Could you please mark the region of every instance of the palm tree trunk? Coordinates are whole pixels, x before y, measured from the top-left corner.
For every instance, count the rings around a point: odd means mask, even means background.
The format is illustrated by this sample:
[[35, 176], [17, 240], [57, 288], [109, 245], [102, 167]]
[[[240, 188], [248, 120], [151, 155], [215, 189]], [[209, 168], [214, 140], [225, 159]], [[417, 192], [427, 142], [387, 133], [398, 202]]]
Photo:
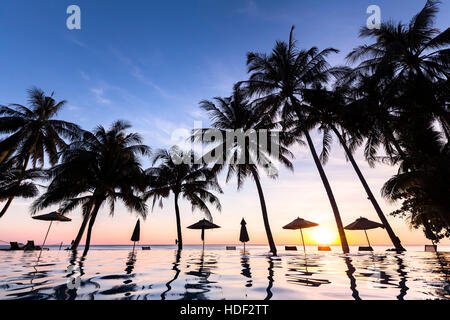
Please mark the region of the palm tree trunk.
[[330, 204], [332, 208], [335, 218], [340, 238], [342, 249], [344, 253], [349, 253], [349, 248], [347, 240], [340, 215], [338, 207], [336, 202], [331, 188], [326, 175], [323, 168], [318, 156], [311, 138], [307, 129], [303, 129], [303, 132], [306, 138], [312, 155], [318, 170], [329, 199]]
[[78, 247], [80, 243], [86, 228], [88, 222], [92, 212], [92, 205], [91, 205], [88, 212], [85, 215], [83, 219], [83, 221], [78, 233], [71, 247], [71, 250], [77, 250]]
[[[21, 174], [18, 180], [17, 184], [20, 185], [21, 183], [27, 167], [31, 154], [29, 153], [26, 158], [25, 160], [23, 169]], [[11, 204], [15, 197], [13, 196], [9, 198], [8, 199], [6, 203], [0, 213], [0, 218], [2, 218], [9, 208]]]
[[266, 205], [264, 196], [261, 184], [259, 178], [258, 174], [255, 168], [252, 165], [251, 170], [252, 174], [254, 178], [257, 188], [259, 196], [261, 207], [264, 224], [269, 245], [271, 251], [273, 255], [277, 256], [277, 251], [273, 238], [270, 227]]
[[3, 151], [0, 156], [0, 163], [2, 163], [8, 155], [9, 153], [9, 151], [7, 150], [5, 151]]
[[346, 154], [359, 178], [361, 183], [366, 191], [367, 195], [385, 228], [397, 252], [401, 252], [405, 250], [401, 244], [400, 240], [395, 234], [373, 194], [363, 175], [358, 166], [352, 154], [348, 148], [345, 141], [339, 131], [332, 125], [332, 129], [338, 138], [346, 153]]
[[91, 236], [92, 234], [92, 229], [94, 224], [99, 210], [103, 202], [103, 200], [98, 200], [93, 210], [89, 220], [89, 224], [86, 239], [85, 248], [83, 254], [84, 257], [88, 252], [90, 247]]
[[175, 211], [176, 215], [177, 231], [177, 238], [178, 250], [182, 250], [183, 244], [182, 240], [181, 221], [179, 208], [178, 203], [179, 194], [177, 192], [175, 195]]

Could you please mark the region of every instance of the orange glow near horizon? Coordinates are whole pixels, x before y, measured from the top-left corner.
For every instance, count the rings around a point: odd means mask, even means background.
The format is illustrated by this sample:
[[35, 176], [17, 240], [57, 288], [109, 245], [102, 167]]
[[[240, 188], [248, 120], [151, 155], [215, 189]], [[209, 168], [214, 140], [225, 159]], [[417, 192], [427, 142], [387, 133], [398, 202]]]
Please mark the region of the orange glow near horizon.
[[334, 230], [330, 228], [326, 227], [320, 227], [312, 229], [311, 230], [309, 234], [309, 237], [311, 241], [318, 245], [332, 245], [339, 244], [339, 238], [338, 233]]

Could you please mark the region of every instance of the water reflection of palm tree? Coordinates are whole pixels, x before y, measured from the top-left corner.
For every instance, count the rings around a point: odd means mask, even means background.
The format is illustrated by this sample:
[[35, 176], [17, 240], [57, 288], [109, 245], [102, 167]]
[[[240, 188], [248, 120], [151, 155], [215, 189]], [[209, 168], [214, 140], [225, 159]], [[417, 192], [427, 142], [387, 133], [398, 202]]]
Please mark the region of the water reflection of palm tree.
[[241, 275], [242, 275], [248, 279], [246, 282], [245, 288], [246, 287], [252, 287], [252, 277], [251, 270], [249, 262], [249, 255], [247, 255], [245, 251], [242, 251], [241, 256], [241, 267], [242, 265]]
[[175, 261], [173, 264], [173, 266], [172, 270], [176, 271], [174, 276], [170, 281], [166, 283], [167, 290], [165, 291], [161, 294], [161, 300], [166, 300], [166, 296], [168, 292], [170, 292], [172, 288], [171, 285], [179, 276], [180, 272], [180, 270], [178, 267], [180, 264], [181, 254], [181, 250], [177, 250], [176, 252], [176, 256]]
[[361, 300], [358, 290], [356, 290], [356, 280], [354, 276], [352, 275], [354, 274], [356, 270], [352, 263], [352, 261], [350, 257], [345, 256], [344, 259], [347, 266], [347, 270], [346, 273], [348, 277], [350, 280], [350, 288], [352, 292], [352, 297], [356, 300]]
[[400, 279], [399, 284], [400, 289], [400, 293], [397, 297], [398, 300], [404, 300], [405, 295], [406, 297], [407, 292], [409, 289], [406, 285], [407, 277], [407, 273], [405, 270], [405, 266], [403, 262], [402, 254], [398, 254], [397, 253], [396, 258], [398, 265], [398, 267], [397, 271], [399, 275]]
[[124, 280], [122, 285], [118, 285], [114, 286], [110, 289], [104, 290], [99, 293], [105, 295], [115, 295], [123, 293], [125, 295], [125, 299], [130, 299], [131, 293], [136, 290], [137, 286], [132, 280], [136, 275], [133, 273], [137, 259], [135, 251], [131, 251], [128, 255], [125, 271], [125, 275], [109, 275], [101, 277], [101, 279], [105, 280], [111, 280], [111, 279], [115, 280], [122, 279]]
[[[291, 258], [287, 260], [288, 268], [288, 273], [286, 273], [287, 281], [291, 283], [299, 285], [308, 286], [318, 287], [323, 284], [327, 284], [332, 283], [328, 280], [324, 279], [319, 279], [309, 278], [315, 273], [308, 271], [308, 265], [306, 253], [303, 257], [304, 261], [298, 260], [302, 258], [300, 256], [296, 256]], [[317, 264], [309, 264], [309, 266], [317, 267]]]
[[201, 254], [199, 260], [195, 258], [190, 260], [193, 265], [198, 267], [194, 271], [190, 271], [185, 274], [192, 276], [197, 278], [195, 283], [187, 283], [185, 286], [186, 291], [183, 295], [182, 300], [206, 300], [209, 298], [205, 295], [213, 288], [220, 288], [219, 286], [215, 285], [216, 281], [210, 281], [209, 278], [213, 271], [216, 267], [217, 261], [215, 255], [208, 253], [206, 257], [207, 259], [205, 262], [205, 253], [203, 250]]
[[274, 258], [272, 256], [268, 256], [267, 258], [269, 265], [269, 269], [268, 267], [269, 274], [267, 278], [269, 280], [268, 285], [266, 290], [267, 294], [267, 295], [264, 300], [269, 300], [272, 298], [273, 294], [271, 290], [273, 286], [274, 278], [273, 280], [274, 272], [274, 261], [273, 263]]

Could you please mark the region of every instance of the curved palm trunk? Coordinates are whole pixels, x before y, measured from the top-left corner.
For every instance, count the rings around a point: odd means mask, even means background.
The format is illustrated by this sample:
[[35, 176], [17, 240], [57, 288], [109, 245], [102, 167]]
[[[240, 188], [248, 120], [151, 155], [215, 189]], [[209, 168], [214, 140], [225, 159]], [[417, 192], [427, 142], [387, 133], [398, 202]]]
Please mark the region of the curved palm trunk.
[[90, 246], [92, 232], [93, 226], [95, 222], [97, 215], [103, 201], [104, 200], [98, 200], [90, 216], [88, 229], [86, 238], [85, 249], [84, 248], [83, 256], [84, 256], [88, 253]]
[[346, 153], [346, 154], [359, 178], [361, 183], [366, 191], [367, 195], [385, 228], [397, 252], [407, 251], [403, 247], [399, 238], [395, 234], [373, 194], [363, 175], [358, 166], [352, 154], [348, 148], [345, 141], [339, 131], [333, 126], [331, 127], [338, 138]]
[[9, 151], [3, 151], [0, 156], [0, 163], [2, 163], [8, 155], [9, 153]]
[[[0, 218], [2, 218], [9, 208], [11, 204], [15, 197], [13, 196], [9, 198], [8, 199], [6, 203], [0, 213]], [[25, 160], [23, 170], [18, 180], [17, 185], [18, 183], [19, 187], [23, 179], [23, 174], [24, 176], [30, 157], [30, 152]]]
[[179, 194], [177, 192], [175, 195], [175, 211], [176, 215], [177, 231], [177, 238], [178, 250], [182, 250], [183, 244], [182, 240], [181, 223], [180, 213], [178, 203]]
[[71, 250], [77, 250], [78, 247], [80, 243], [86, 228], [88, 222], [92, 212], [92, 204], [90, 208], [89, 207], [89, 212], [84, 216], [83, 221], [81, 225], [78, 233], [71, 247]]
[[327, 193], [335, 218], [340, 238], [342, 249], [344, 253], [349, 253], [349, 248], [347, 240], [340, 215], [338, 207], [336, 202], [331, 188], [318, 156], [311, 138], [307, 129], [303, 129], [303, 133], [307, 139], [308, 144], [314, 160]]
[[251, 167], [251, 171], [255, 181], [257, 188], [259, 196], [261, 207], [264, 224], [269, 245], [271, 251], [273, 255], [277, 256], [277, 251], [273, 238], [270, 227], [266, 205], [264, 196], [261, 184], [257, 173], [255, 168]]

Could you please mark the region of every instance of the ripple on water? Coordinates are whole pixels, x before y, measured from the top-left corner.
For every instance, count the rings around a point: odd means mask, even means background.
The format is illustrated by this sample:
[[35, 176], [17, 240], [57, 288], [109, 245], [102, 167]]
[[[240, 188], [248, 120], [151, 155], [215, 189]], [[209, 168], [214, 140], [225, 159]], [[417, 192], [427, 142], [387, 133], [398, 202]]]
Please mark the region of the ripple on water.
[[450, 280], [449, 253], [438, 254], [421, 252], [419, 247], [412, 247], [405, 253], [399, 254], [386, 252], [381, 248], [372, 253], [342, 255], [335, 252], [318, 252], [311, 246], [306, 254], [280, 251], [279, 257], [269, 257], [264, 246], [248, 246], [246, 251], [226, 251], [224, 246], [210, 246], [203, 252], [198, 246], [188, 246], [181, 254], [171, 247], [159, 246], [150, 251], [131, 252], [123, 249], [101, 250], [92, 249], [86, 257], [71, 252], [52, 250], [43, 253], [40, 262], [36, 267], [37, 253], [0, 252], [0, 299], [53, 299], [62, 300], [85, 299], [148, 299], [159, 300], [182, 299], [196, 300], [215, 299], [397, 299], [450, 299]]

